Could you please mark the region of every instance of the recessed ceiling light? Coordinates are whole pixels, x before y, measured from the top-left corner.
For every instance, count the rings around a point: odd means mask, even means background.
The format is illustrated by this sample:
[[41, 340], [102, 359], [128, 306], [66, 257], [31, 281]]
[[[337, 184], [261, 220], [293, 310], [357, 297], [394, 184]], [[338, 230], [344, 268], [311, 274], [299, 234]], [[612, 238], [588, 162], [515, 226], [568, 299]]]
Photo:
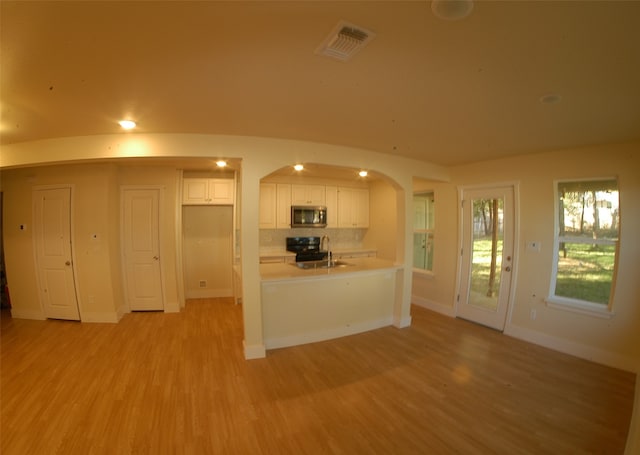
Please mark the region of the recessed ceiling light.
[[136, 127], [136, 123], [134, 121], [130, 120], [122, 120], [118, 122], [121, 127], [126, 130], [128, 130], [132, 129]]
[[433, 0], [431, 3], [432, 10], [436, 17], [445, 20], [458, 20], [467, 17], [472, 11], [474, 7], [473, 0]]
[[304, 166], [301, 164], [297, 164], [293, 166], [296, 171], [300, 171], [304, 169]]
[[559, 94], [553, 93], [549, 93], [551, 94], [546, 94], [540, 97], [540, 102], [544, 104], [554, 104], [560, 102], [562, 98]]
[[359, 176], [362, 177], [366, 177], [368, 174], [369, 173], [365, 170], [361, 170], [359, 173]]
[[225, 167], [227, 166], [227, 162], [223, 160], [218, 160], [216, 163], [217, 166], [221, 168]]

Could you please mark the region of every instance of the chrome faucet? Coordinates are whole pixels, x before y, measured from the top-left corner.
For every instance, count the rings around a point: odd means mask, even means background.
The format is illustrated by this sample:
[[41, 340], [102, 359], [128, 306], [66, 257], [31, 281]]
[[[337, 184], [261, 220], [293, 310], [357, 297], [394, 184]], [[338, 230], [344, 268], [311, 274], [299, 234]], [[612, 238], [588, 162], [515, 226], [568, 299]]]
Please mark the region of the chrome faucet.
[[[327, 266], [331, 268], [332, 253], [330, 250], [330, 240], [329, 236], [325, 234], [325, 235], [322, 236], [321, 241], [321, 250], [326, 251], [328, 252], [327, 257]], [[326, 244], [325, 246], [325, 242], [326, 240]]]
[[[330, 249], [330, 240], [329, 236], [325, 234], [325, 235], [322, 236], [321, 241], [320, 249], [324, 251], [329, 251]], [[325, 240], [326, 242], [326, 247], [325, 244]]]

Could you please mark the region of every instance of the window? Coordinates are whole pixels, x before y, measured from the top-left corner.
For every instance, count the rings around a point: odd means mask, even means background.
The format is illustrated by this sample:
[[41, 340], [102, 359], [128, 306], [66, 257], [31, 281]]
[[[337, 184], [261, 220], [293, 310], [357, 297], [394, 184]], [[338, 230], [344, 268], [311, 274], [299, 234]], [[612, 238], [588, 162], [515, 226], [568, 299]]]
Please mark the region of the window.
[[556, 235], [554, 253], [554, 274], [551, 285], [551, 302], [556, 303], [582, 306], [598, 310], [610, 310], [610, 306], [616, 270], [620, 220], [618, 188], [616, 179], [589, 181], [566, 181], [557, 183]]
[[427, 193], [418, 193], [414, 194], [413, 201], [414, 223], [413, 229], [414, 233], [413, 252], [413, 268], [426, 271], [432, 271], [433, 263], [434, 239], [434, 195], [432, 191]]

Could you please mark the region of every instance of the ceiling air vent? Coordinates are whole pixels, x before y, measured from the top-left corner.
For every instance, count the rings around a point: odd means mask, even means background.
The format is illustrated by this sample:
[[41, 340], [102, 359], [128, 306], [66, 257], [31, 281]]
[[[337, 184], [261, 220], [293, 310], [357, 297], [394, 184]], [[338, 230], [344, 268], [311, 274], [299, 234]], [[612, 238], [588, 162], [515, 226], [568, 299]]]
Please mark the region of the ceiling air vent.
[[376, 35], [372, 32], [341, 20], [329, 35], [316, 50], [317, 54], [335, 58], [342, 61], [347, 61], [369, 43]]

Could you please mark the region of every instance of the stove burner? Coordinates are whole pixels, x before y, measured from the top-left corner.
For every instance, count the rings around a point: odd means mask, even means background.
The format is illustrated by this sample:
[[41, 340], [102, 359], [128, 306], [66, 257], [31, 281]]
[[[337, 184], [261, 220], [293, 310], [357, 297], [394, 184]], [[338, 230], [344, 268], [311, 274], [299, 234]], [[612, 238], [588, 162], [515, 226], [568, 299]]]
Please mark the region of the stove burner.
[[296, 253], [296, 262], [314, 261], [326, 259], [327, 255], [327, 252], [320, 249], [320, 237], [286, 237], [286, 247], [287, 251]]

